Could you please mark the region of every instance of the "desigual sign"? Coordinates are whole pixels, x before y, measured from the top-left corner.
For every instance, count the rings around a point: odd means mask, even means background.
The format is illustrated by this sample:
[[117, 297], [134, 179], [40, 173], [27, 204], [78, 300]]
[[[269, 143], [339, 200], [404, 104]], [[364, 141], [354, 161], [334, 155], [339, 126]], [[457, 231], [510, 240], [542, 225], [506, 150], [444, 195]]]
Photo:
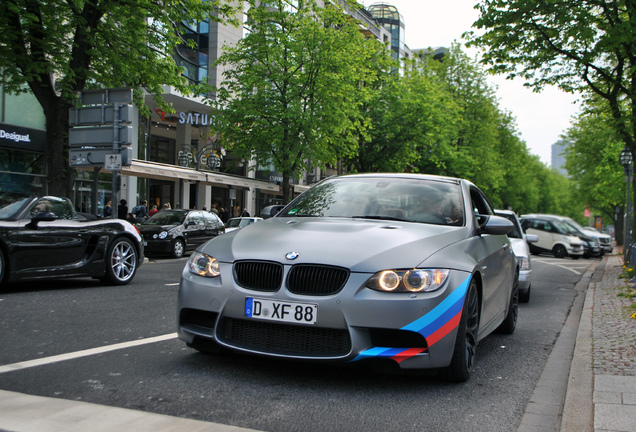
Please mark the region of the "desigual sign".
[[20, 134], [15, 132], [5, 131], [4, 129], [0, 129], [0, 139], [4, 139], [16, 142], [25, 142], [29, 143], [31, 142], [30, 135], [28, 134]]

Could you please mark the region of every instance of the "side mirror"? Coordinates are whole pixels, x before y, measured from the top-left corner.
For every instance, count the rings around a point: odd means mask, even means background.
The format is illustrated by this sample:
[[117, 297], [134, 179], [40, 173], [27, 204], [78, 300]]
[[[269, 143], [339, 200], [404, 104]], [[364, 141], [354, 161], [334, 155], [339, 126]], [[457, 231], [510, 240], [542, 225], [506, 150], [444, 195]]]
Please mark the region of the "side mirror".
[[51, 212], [43, 211], [44, 212], [39, 212], [34, 215], [31, 220], [26, 226], [32, 229], [36, 229], [39, 222], [45, 222], [54, 221], [58, 219], [57, 215]]
[[492, 215], [489, 216], [479, 215], [480, 225], [480, 233], [483, 233], [495, 235], [506, 235], [512, 231], [514, 227], [513, 223], [504, 217]]
[[268, 206], [262, 209], [261, 212], [260, 216], [264, 219], [270, 218], [273, 217], [282, 210], [285, 206], [283, 205], [271, 205], [273, 206]]
[[533, 234], [526, 234], [526, 241], [529, 243], [534, 243], [538, 242], [539, 239], [537, 235]]

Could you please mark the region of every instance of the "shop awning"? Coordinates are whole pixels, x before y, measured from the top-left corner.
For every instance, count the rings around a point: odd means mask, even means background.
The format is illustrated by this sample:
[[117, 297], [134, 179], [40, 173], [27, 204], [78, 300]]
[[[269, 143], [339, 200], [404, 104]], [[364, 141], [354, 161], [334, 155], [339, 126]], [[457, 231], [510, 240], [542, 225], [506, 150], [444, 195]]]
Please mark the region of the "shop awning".
[[235, 188], [241, 188], [246, 189], [253, 188], [268, 192], [276, 193], [280, 193], [280, 186], [260, 180], [240, 177], [222, 173], [199, 171], [189, 168], [184, 168], [172, 165], [158, 163], [133, 159], [131, 166], [124, 166], [120, 172], [121, 175], [126, 175], [149, 178], [168, 180], [182, 179], [192, 182], [198, 181], [204, 184], [210, 184], [218, 187], [223, 185]]

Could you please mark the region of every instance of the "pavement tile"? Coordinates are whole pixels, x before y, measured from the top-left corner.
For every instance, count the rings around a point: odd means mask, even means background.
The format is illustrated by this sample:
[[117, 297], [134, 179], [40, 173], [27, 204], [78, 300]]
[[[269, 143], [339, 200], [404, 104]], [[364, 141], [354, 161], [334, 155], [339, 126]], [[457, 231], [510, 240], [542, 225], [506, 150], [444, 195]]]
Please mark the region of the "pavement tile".
[[636, 406], [632, 405], [606, 404], [595, 404], [595, 415], [594, 422], [595, 432], [599, 429], [603, 429], [620, 432], [636, 432]]

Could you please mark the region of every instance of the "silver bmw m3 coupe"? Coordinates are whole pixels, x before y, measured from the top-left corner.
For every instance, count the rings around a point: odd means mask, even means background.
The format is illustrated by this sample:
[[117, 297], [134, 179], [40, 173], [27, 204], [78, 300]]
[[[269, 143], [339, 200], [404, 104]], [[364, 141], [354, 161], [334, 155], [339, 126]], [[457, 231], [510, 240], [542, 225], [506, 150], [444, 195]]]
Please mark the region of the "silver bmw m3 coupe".
[[369, 364], [399, 369], [438, 369], [451, 381], [466, 381], [472, 372], [478, 342], [496, 329], [505, 334], [513, 333], [517, 322], [518, 265], [507, 234], [512, 228], [510, 221], [496, 215], [485, 195], [468, 180], [415, 174], [360, 174], [326, 178], [286, 205], [264, 208], [265, 220], [209, 241], [192, 254], [182, 273], [178, 302], [178, 335], [191, 347], [204, 352], [217, 352], [222, 349], [279, 358], [350, 364]]

